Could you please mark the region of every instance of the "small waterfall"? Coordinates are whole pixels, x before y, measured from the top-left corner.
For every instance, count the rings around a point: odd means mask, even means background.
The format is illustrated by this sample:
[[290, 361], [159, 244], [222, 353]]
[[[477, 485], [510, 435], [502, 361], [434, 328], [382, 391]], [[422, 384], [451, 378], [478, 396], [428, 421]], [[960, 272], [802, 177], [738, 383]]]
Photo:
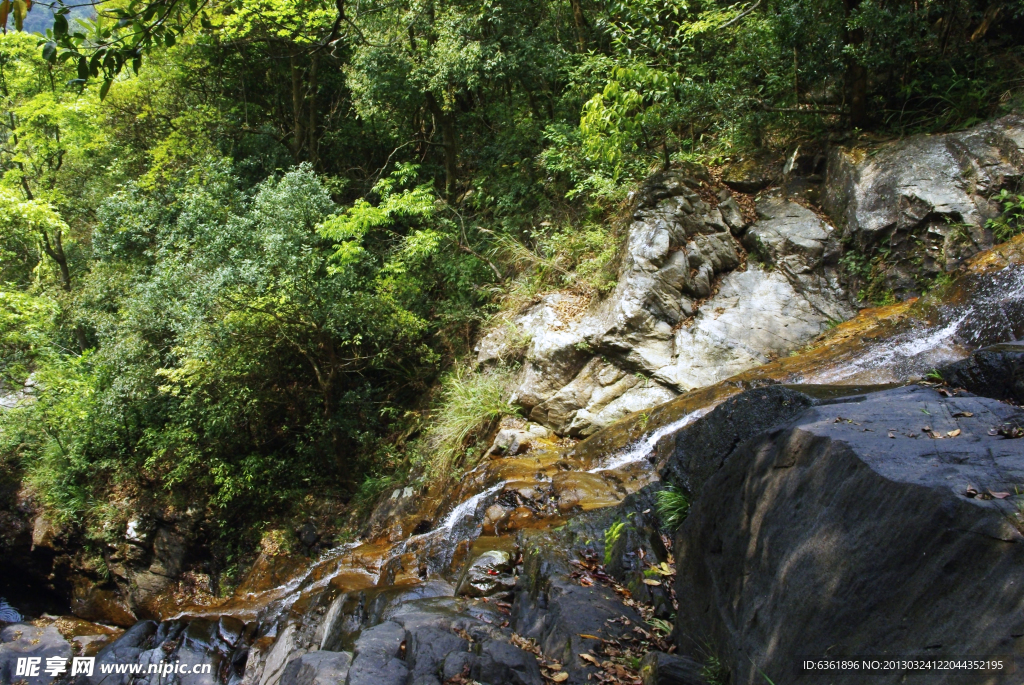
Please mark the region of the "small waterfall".
[[969, 296], [954, 297], [950, 303], [924, 310], [929, 319], [879, 342], [867, 342], [864, 348], [846, 359], [824, 367], [803, 377], [799, 382], [820, 384], [904, 382], [924, 375], [933, 369], [965, 357], [971, 349], [1018, 338], [1024, 334], [1024, 267], [1012, 266], [992, 275], [970, 279], [964, 287]]
[[883, 378], [872, 378], [867, 380], [882, 382], [908, 380], [911, 376], [925, 373], [933, 367], [957, 360], [963, 356], [957, 349], [957, 333], [970, 314], [966, 312], [945, 326], [908, 331], [882, 343], [870, 345], [862, 354], [847, 362], [808, 376], [802, 382], [821, 384], [838, 384], [852, 377], [877, 371], [887, 375]]
[[709, 413], [717, 405], [712, 405], [692, 412], [664, 426], [653, 431], [611, 457], [607, 462], [595, 468], [589, 470], [588, 473], [596, 473], [616, 469], [647, 458], [654, 450], [659, 440], [665, 436], [675, 432], [690, 424]]
[[488, 489], [476, 494], [458, 505], [451, 511], [442, 524], [437, 530], [443, 530], [447, 533], [451, 533], [459, 522], [460, 523], [465, 516], [470, 516], [474, 515], [477, 508], [483, 500], [499, 491], [505, 484], [504, 480]]

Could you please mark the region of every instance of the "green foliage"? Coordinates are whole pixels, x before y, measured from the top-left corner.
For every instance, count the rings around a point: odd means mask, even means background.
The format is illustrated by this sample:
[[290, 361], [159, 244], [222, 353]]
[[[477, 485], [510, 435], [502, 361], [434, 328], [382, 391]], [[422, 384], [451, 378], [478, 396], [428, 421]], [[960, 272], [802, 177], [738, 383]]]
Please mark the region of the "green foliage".
[[518, 414], [518, 408], [509, 402], [513, 386], [513, 369], [501, 367], [479, 372], [464, 366], [456, 366], [442, 378], [438, 401], [432, 413], [430, 426], [422, 442], [424, 469], [430, 479], [445, 480], [451, 477], [457, 468], [473, 465], [464, 461], [471, 441], [482, 436], [488, 427], [503, 416]]
[[657, 510], [662, 523], [666, 527], [673, 530], [679, 527], [685, 519], [688, 513], [690, 505], [688, 497], [677, 487], [669, 485], [657, 492]]
[[705, 660], [700, 672], [701, 675], [709, 685], [729, 685], [731, 673], [727, 666], [723, 664], [717, 655], [712, 654], [706, 656]]
[[[542, 292], [567, 291], [581, 309], [614, 287], [630, 192], [651, 170], [679, 160], [725, 162], [756, 147], [780, 148], [797, 139], [846, 136], [855, 128], [894, 133], [964, 126], [1019, 104], [1024, 13], [1018, 4], [989, 6], [962, 0], [901, 3], [775, 0], [744, 4], [643, 0], [559, 4], [538, 0], [468, 0], [458, 3], [336, 3], [325, 0], [139, 0], [98, 3], [95, 10], [4, 0], [0, 18], [15, 28], [49, 27], [36, 36], [10, 30], [0, 40], [0, 371], [21, 402], [0, 416], [0, 469], [5, 482], [29, 477], [56, 517], [82, 523], [99, 542], [125, 499], [155, 499], [202, 512], [214, 536], [243, 529], [255, 546], [263, 523], [295, 511], [300, 492], [365, 505], [416, 466], [447, 477], [479, 455], [479, 440], [496, 418], [509, 413], [510, 368], [475, 373], [457, 363], [481, 320], [501, 321]], [[848, 250], [842, 261], [871, 302], [888, 302], [885, 251], [864, 255]], [[1017, 194], [1003, 193], [1004, 215], [989, 225], [1000, 241], [1020, 233], [1024, 206]], [[428, 424], [416, 417], [433, 387], [438, 403]], [[511, 359], [523, 354], [530, 341], [514, 332]], [[864, 86], [864, 117], [855, 113], [853, 91]], [[244, 556], [229, 549], [222, 563], [237, 570]]]
[[1002, 205], [1003, 211], [1002, 216], [987, 221], [987, 227], [992, 230], [996, 243], [1005, 242], [1024, 232], [1024, 194], [1015, 194], [1004, 189], [994, 199]]
[[614, 548], [624, 531], [626, 526], [626, 521], [617, 521], [612, 523], [604, 533], [604, 561], [606, 566], [611, 564], [614, 552]]
[[9, 288], [0, 288], [0, 383], [0, 387], [10, 389], [22, 387], [38, 364], [49, 358], [56, 352], [51, 345], [54, 324], [57, 313], [57, 304], [49, 298]]
[[[410, 230], [388, 223], [387, 238], [370, 235], [383, 225], [365, 220], [346, 234], [346, 259], [339, 259], [340, 221], [371, 210], [364, 204], [342, 213], [308, 166], [265, 181], [250, 194], [241, 191], [228, 163], [212, 161], [168, 194], [130, 185], [103, 203], [92, 242], [96, 260], [82, 287], [81, 315], [91, 324], [97, 349], [79, 356], [33, 357], [32, 326], [5, 337], [11, 358], [31, 359], [39, 382], [36, 400], [3, 417], [5, 435], [24, 456], [27, 471], [53, 510], [66, 520], [88, 519], [102, 513], [95, 505], [115, 489], [150, 484], [170, 499], [208, 509], [226, 525], [246, 511], [279, 512], [298, 491], [331, 488], [354, 491], [357, 475], [378, 466], [364, 461], [367, 446], [390, 425], [390, 411], [411, 379], [431, 377], [440, 357], [430, 344], [461, 316], [472, 298], [466, 278], [477, 272], [472, 255], [440, 253], [419, 237], [428, 229]], [[20, 309], [34, 303], [24, 295], [15, 302]], [[429, 217], [402, 215], [421, 223]]]

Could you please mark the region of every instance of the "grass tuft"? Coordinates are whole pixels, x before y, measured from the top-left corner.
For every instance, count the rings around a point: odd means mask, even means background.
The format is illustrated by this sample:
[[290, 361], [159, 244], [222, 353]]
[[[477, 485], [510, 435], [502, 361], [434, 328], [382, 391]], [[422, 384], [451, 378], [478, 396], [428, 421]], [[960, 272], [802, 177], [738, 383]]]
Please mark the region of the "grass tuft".
[[663, 524], [670, 529], [677, 529], [685, 519], [688, 513], [690, 505], [688, 497], [678, 488], [670, 485], [657, 492], [657, 510]]
[[483, 372], [477, 372], [465, 366], [458, 366], [443, 378], [437, 409], [432, 412], [433, 420], [424, 440], [424, 464], [427, 477], [446, 479], [460, 466], [471, 466], [463, 463], [469, 447], [487, 432], [493, 423], [503, 416], [518, 414], [518, 408], [510, 402], [515, 369], [499, 367]]

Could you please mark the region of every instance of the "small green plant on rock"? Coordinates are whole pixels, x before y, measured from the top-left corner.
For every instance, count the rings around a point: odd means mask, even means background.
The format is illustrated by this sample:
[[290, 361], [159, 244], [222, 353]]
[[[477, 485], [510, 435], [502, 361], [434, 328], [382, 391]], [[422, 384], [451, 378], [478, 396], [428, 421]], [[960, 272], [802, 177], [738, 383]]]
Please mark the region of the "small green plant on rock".
[[611, 564], [612, 559], [613, 549], [624, 531], [626, 524], [624, 521], [616, 521], [605, 531], [604, 538], [604, 560], [606, 566]]
[[1003, 214], [999, 217], [989, 220], [986, 226], [993, 231], [993, 235], [997, 243], [1005, 242], [1024, 232], [1024, 194], [1011, 193], [1004, 189], [994, 199], [1003, 206]]
[[685, 519], [689, 510], [690, 502], [687, 496], [677, 487], [671, 485], [664, 488], [657, 493], [657, 510], [663, 524], [670, 529], [677, 529]]
[[728, 685], [730, 682], [730, 671], [721, 661], [717, 655], [711, 654], [706, 657], [705, 661], [700, 673], [701, 675], [709, 685]]

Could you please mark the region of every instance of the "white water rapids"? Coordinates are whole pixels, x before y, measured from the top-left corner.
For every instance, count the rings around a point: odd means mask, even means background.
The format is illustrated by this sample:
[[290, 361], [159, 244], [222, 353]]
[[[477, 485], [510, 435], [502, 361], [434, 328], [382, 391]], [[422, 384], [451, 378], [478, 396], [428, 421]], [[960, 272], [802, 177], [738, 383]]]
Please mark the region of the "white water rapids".
[[716, 405], [712, 405], [692, 412], [674, 421], [651, 432], [612, 456], [603, 464], [588, 471], [590, 473], [596, 473], [620, 468], [647, 458], [654, 450], [658, 442], [665, 436], [677, 431], [690, 424], [712, 411]]

